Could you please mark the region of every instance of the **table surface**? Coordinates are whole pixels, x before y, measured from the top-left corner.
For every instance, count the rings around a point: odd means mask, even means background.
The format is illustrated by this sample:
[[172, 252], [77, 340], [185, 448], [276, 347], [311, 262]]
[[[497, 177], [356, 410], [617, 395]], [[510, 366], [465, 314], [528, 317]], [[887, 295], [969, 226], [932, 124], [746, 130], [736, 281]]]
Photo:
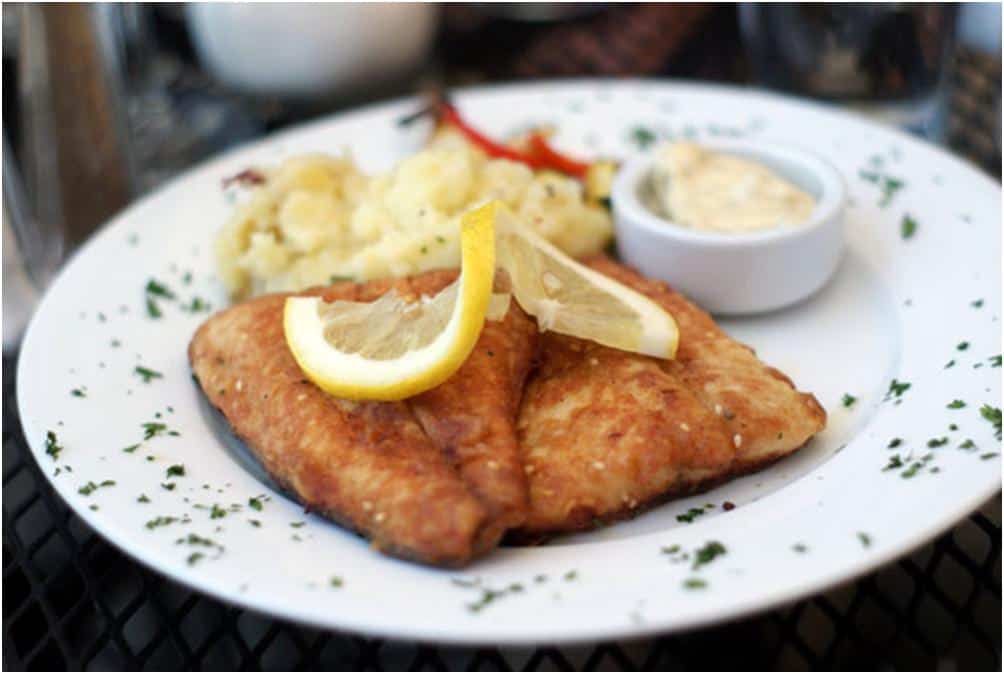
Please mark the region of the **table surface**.
[[[3, 359], [3, 669], [212, 669], [411, 670], [434, 669], [494, 670], [767, 669], [1001, 669], [1001, 494], [952, 530], [909, 556], [864, 578], [805, 601], [758, 616], [689, 633], [625, 642], [608, 642], [571, 647], [461, 648], [392, 641], [306, 628], [226, 605], [165, 579], [131, 560], [84, 525], [53, 491], [27, 449], [18, 418], [15, 391], [16, 354]], [[1000, 94], [1000, 61], [987, 72], [986, 64], [972, 58], [959, 60], [948, 125], [948, 144], [999, 177], [1001, 165], [999, 139], [993, 140], [995, 96]]]

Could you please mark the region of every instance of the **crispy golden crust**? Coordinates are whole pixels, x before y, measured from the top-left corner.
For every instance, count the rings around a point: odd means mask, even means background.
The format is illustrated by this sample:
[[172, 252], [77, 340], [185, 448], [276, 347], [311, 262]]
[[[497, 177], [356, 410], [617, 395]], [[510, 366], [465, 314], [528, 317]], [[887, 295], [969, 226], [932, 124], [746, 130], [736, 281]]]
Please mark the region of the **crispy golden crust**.
[[722, 418], [729, 436], [738, 449], [736, 471], [745, 472], [783, 457], [801, 447], [826, 425], [826, 413], [813, 395], [797, 391], [788, 377], [759, 360], [751, 348], [734, 340], [721, 330], [709, 315], [662, 282], [646, 279], [630, 269], [605, 258], [596, 258], [590, 262], [592, 267], [655, 300], [674, 316], [680, 331], [679, 349], [675, 361], [661, 361], [664, 370], [678, 377], [709, 408]]
[[[528, 510], [527, 486], [516, 441], [515, 418], [524, 383], [537, 348], [537, 329], [534, 321], [513, 301], [503, 320], [486, 322], [474, 349], [459, 371], [440, 386], [409, 399], [407, 403], [430, 440], [457, 470], [461, 478], [486, 510], [487, 520], [479, 535], [478, 548], [494, 547], [507, 529], [522, 524]], [[391, 289], [407, 299], [436, 294], [457, 278], [456, 271], [434, 271], [411, 278], [371, 282], [357, 287], [355, 301], [373, 301]]]
[[[527, 508], [526, 487], [515, 442], [514, 416], [535, 346], [536, 325], [514, 304], [503, 322], [487, 324], [472, 354], [459, 373], [438, 388], [401, 403], [355, 402], [331, 398], [305, 379], [285, 345], [281, 315], [286, 295], [274, 295], [246, 302], [214, 316], [198, 330], [188, 350], [193, 371], [209, 401], [219, 409], [273, 476], [307, 506], [367, 536], [380, 549], [399, 556], [439, 565], [456, 565], [494, 547], [506, 529], [523, 521]], [[333, 300], [372, 301], [392, 288], [407, 299], [438, 292], [456, 278], [455, 272], [432, 272], [418, 277], [358, 285], [344, 284], [305, 292]]]
[[648, 280], [606, 258], [589, 260], [591, 267], [653, 298], [673, 314], [680, 328], [680, 347], [675, 361], [655, 360], [555, 334], [542, 335], [541, 366], [529, 379], [517, 423], [530, 486], [531, 511], [525, 525], [511, 536], [517, 540], [539, 539], [549, 534], [590, 528], [598, 523], [622, 519], [675, 496], [710, 488], [736, 475], [756, 470], [802, 447], [825, 423], [825, 413], [813, 396], [797, 392], [788, 378], [758, 360], [750, 349], [727, 336], [709, 316], [663, 283]]
[[524, 537], [542, 533], [590, 528], [596, 520], [606, 520], [671, 495], [693, 490], [731, 467], [735, 452], [719, 421], [679, 380], [664, 371], [656, 359], [632, 354], [549, 332], [542, 336], [542, 364], [527, 385], [517, 423], [524, 461], [530, 484], [531, 513], [521, 532]]
[[409, 404], [428, 436], [457, 467], [463, 479], [487, 510], [491, 522], [484, 537], [497, 542], [507, 529], [521, 525], [528, 511], [527, 487], [517, 442], [514, 423], [525, 380], [535, 354], [537, 339], [536, 324], [513, 302], [504, 320], [499, 322], [486, 322], [475, 349], [458, 372], [441, 386], [409, 399]]

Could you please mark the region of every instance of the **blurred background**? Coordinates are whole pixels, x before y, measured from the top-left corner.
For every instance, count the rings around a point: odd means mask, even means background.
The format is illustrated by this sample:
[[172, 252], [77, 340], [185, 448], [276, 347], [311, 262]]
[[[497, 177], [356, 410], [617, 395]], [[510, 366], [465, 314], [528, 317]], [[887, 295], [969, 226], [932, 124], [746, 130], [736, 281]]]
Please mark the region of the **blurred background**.
[[128, 202], [210, 155], [284, 127], [373, 101], [430, 90], [499, 81], [590, 76], [684, 78], [768, 88], [843, 106], [948, 145], [999, 177], [1001, 137], [1001, 4], [763, 4], [657, 3], [254, 4], [59, 4], [3, 3], [4, 283], [5, 351], [15, 346], [33, 297], [77, 244]]
[[[41, 4], [3, 3], [3, 141], [4, 493], [16, 490], [21, 459], [9, 458], [10, 367], [25, 320], [43, 288], [73, 248], [123, 206], [206, 157], [284, 127], [378, 100], [436, 89], [502, 81], [585, 76], [679, 78], [767, 88], [842, 106], [945, 145], [999, 178], [1001, 170], [1001, 4], [788, 4], [514, 3], [282, 5], [111, 4]], [[89, 625], [74, 628], [77, 641], [52, 638], [50, 616], [61, 609], [43, 596], [52, 586], [30, 580], [35, 559], [12, 548], [4, 535], [4, 667], [200, 667], [212, 664], [171, 637], [175, 650], [153, 659], [162, 650], [115, 656], [126, 618], [99, 601], [94, 579], [82, 570], [80, 582], [59, 591], [92, 608]], [[990, 575], [990, 614], [996, 610], [996, 636], [976, 650], [953, 652], [923, 636], [919, 652], [850, 654], [813, 645], [820, 632], [855, 630], [854, 621], [833, 605], [803, 634], [803, 608], [761, 625], [717, 634], [748, 645], [764, 659], [741, 667], [884, 665], [1000, 667], [1000, 527], [984, 517], [971, 536], [990, 539], [989, 568], [969, 568], [972, 579]], [[286, 668], [328, 663], [318, 647], [303, 648], [304, 633], [257, 618], [268, 641], [237, 641], [237, 660], [219, 661], [217, 667], [261, 666], [273, 643], [286, 643], [276, 662]], [[176, 630], [175, 598], [188, 615], [215, 610], [234, 626], [237, 614], [142, 572], [142, 592], [118, 590], [129, 606], [168, 591], [161, 618], [149, 618], [148, 630]], [[346, 663], [372, 668], [382, 666], [372, 640], [345, 640]], [[624, 666], [627, 651], [612, 646], [584, 657], [587, 666]], [[414, 646], [417, 660], [394, 660], [400, 667], [437, 665], [446, 656]], [[524, 661], [558, 669], [570, 664], [567, 654], [535, 652]], [[706, 638], [678, 638], [679, 653], [707, 653]], [[978, 626], [972, 595], [963, 594], [964, 624]], [[57, 508], [39, 526], [66, 526], [69, 515]], [[938, 556], [965, 556], [954, 543], [941, 541]], [[111, 564], [135, 566], [98, 541]], [[500, 661], [490, 652], [483, 661], [496, 668]], [[4, 529], [14, 524], [4, 506]], [[958, 650], [959, 621], [951, 641]]]

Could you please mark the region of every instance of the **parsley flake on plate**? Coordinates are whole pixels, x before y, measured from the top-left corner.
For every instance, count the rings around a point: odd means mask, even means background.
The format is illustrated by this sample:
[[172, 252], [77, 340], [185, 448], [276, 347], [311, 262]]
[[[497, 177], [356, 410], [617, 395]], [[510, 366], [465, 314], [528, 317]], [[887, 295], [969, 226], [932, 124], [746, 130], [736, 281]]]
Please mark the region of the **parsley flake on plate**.
[[136, 366], [134, 369], [134, 373], [141, 377], [144, 383], [149, 383], [154, 379], [163, 378], [163, 374], [155, 370], [142, 366]]
[[906, 213], [901, 220], [901, 238], [905, 240], [912, 238], [916, 232], [918, 227], [918, 223], [913, 217]]

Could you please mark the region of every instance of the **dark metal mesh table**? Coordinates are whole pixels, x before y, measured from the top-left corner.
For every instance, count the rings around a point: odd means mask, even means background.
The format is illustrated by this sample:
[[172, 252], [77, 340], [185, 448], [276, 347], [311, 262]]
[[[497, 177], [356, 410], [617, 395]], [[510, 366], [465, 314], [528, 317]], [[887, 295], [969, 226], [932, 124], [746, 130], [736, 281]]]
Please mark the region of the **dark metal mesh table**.
[[[566, 647], [464, 649], [398, 642], [308, 629], [223, 604], [168, 581], [134, 562], [88, 529], [57, 497], [27, 451], [18, 420], [14, 390], [15, 359], [3, 359], [3, 668], [8, 669], [305, 669], [400, 670], [453, 669], [483, 670], [752, 669], [1001, 669], [1001, 495], [938, 540], [874, 574], [811, 599], [763, 615], [690, 633], [637, 641]], [[950, 144], [994, 173], [1000, 174], [1000, 147], [988, 133], [987, 100], [1000, 95], [1000, 65], [988, 78], [984, 63], [962, 60], [958, 71], [962, 79], [950, 118]]]

